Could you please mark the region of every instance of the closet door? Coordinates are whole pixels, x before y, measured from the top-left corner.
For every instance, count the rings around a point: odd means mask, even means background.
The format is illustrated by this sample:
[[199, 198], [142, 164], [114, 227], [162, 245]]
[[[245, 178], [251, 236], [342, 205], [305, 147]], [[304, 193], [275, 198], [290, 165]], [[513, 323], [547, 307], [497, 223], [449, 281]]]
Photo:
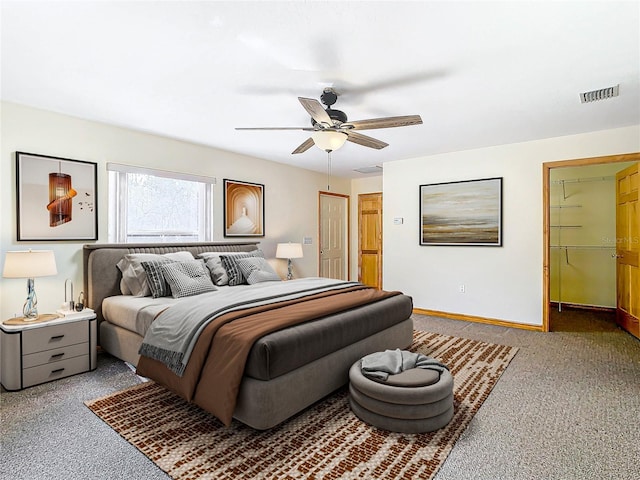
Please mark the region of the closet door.
[[640, 270], [639, 266], [640, 246], [640, 209], [638, 203], [638, 188], [639, 184], [638, 163], [616, 173], [616, 247], [617, 289], [617, 323], [623, 328], [635, 336], [640, 338]]

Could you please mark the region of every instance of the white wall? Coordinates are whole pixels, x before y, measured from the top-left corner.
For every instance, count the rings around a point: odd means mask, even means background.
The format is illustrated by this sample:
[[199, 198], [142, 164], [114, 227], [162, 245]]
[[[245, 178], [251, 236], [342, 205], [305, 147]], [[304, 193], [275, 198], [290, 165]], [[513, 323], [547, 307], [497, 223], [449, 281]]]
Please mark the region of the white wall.
[[[413, 297], [415, 307], [534, 325], [542, 325], [543, 243], [543, 221], [542, 164], [546, 162], [602, 156], [640, 151], [640, 128], [636, 125], [631, 127], [486, 148], [385, 163], [383, 177], [383, 209], [384, 287], [388, 290], [401, 290]], [[503, 176], [503, 247], [419, 246], [419, 185], [433, 183]], [[404, 225], [393, 225], [393, 217], [404, 217]], [[466, 293], [459, 293], [458, 287], [465, 284]]]
[[[76, 297], [82, 288], [82, 244], [88, 242], [16, 242], [16, 229], [15, 152], [20, 151], [94, 162], [98, 163], [98, 199], [99, 243], [107, 243], [108, 201], [106, 163], [112, 162], [215, 177], [217, 181], [214, 212], [215, 240], [224, 241], [222, 226], [223, 198], [222, 181], [226, 178], [265, 184], [265, 238], [258, 238], [267, 257], [274, 257], [276, 243], [280, 241], [302, 242], [304, 236], [313, 237], [313, 245], [304, 246], [305, 257], [294, 261], [295, 274], [303, 276], [317, 275], [318, 269], [318, 191], [326, 188], [326, 175], [286, 165], [231, 153], [203, 146], [12, 104], [1, 102], [0, 195], [0, 251], [3, 266], [6, 250], [54, 249], [58, 268], [58, 276], [35, 279], [41, 313], [55, 311], [64, 300], [64, 281], [68, 278], [73, 281]], [[0, 279], [0, 318], [5, 319], [21, 312], [26, 293], [26, 279]], [[333, 178], [331, 182], [332, 192], [349, 194], [351, 182], [347, 179]], [[286, 261], [279, 259], [283, 267], [286, 272]], [[243, 239], [228, 239], [237, 242]]]

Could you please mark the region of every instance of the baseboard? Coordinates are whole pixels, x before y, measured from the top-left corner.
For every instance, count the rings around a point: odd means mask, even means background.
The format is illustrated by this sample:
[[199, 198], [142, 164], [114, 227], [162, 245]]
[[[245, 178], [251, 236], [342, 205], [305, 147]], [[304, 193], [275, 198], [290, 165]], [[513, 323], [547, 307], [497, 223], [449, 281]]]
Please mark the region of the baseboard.
[[413, 313], [447, 318], [450, 319], [466, 321], [500, 326], [516, 328], [534, 331], [543, 331], [543, 325], [534, 325], [512, 322], [502, 320], [469, 315], [446, 312], [416, 308], [414, 308]]

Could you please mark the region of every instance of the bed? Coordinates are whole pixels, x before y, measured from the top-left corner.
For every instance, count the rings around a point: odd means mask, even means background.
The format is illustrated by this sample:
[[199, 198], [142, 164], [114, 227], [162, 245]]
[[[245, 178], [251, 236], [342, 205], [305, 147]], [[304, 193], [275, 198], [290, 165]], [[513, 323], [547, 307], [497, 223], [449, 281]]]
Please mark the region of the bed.
[[[228, 257], [260, 256], [257, 242], [232, 243], [215, 242], [184, 244], [88, 244], [83, 248], [84, 288], [87, 305], [95, 311], [99, 322], [99, 345], [107, 352], [138, 367], [140, 373], [165, 386], [229, 424], [232, 417], [258, 430], [270, 429], [348, 383], [348, 369], [357, 359], [374, 351], [408, 347], [412, 342], [411, 298], [398, 292], [382, 292], [352, 283], [343, 285], [327, 279], [302, 279], [291, 282], [272, 281], [251, 285], [223, 286], [213, 291], [182, 298], [123, 295], [123, 275], [116, 265], [131, 254], [180, 255], [187, 251], [196, 259], [215, 251]], [[178, 374], [171, 367], [151, 355], [140, 357], [138, 352], [156, 327], [171, 314], [188, 316], [211, 298], [219, 302], [223, 295], [249, 295], [272, 298], [277, 296], [256, 291], [270, 292], [284, 288], [292, 290], [277, 299], [255, 304], [252, 308], [237, 308], [219, 318], [245, 316], [215, 327], [221, 332], [231, 329], [241, 330], [252, 322], [259, 324], [265, 333], [251, 333], [258, 336], [240, 349], [247, 352], [240, 371], [236, 387], [225, 388], [226, 377], [219, 371], [228, 371], [232, 362], [225, 357], [214, 359], [214, 352], [236, 352], [236, 346], [220, 343], [221, 333], [207, 333], [217, 319], [208, 323], [196, 341], [185, 369]], [[231, 408], [225, 397], [221, 402], [231, 414], [221, 413], [219, 396], [232, 395]], [[262, 325], [288, 321], [279, 327]], [[200, 366], [196, 372], [191, 367], [199, 362]], [[296, 289], [310, 292], [301, 294]]]

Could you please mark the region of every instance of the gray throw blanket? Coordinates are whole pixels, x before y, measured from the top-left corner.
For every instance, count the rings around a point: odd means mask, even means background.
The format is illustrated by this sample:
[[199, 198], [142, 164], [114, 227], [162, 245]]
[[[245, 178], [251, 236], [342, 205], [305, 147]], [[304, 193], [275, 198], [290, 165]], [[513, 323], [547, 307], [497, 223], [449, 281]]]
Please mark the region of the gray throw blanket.
[[363, 357], [361, 363], [361, 371], [364, 376], [378, 380], [386, 381], [390, 375], [394, 375], [413, 368], [432, 369], [441, 373], [448, 369], [448, 367], [434, 359], [421, 354], [397, 349], [395, 350], [386, 350], [383, 352], [377, 352]]
[[316, 293], [347, 288], [359, 283], [316, 277], [309, 277], [285, 282], [268, 282], [230, 287], [185, 298], [160, 313], [147, 331], [138, 353], [161, 362], [179, 376], [182, 376], [200, 334], [208, 324], [220, 316], [233, 311], [295, 299]]

